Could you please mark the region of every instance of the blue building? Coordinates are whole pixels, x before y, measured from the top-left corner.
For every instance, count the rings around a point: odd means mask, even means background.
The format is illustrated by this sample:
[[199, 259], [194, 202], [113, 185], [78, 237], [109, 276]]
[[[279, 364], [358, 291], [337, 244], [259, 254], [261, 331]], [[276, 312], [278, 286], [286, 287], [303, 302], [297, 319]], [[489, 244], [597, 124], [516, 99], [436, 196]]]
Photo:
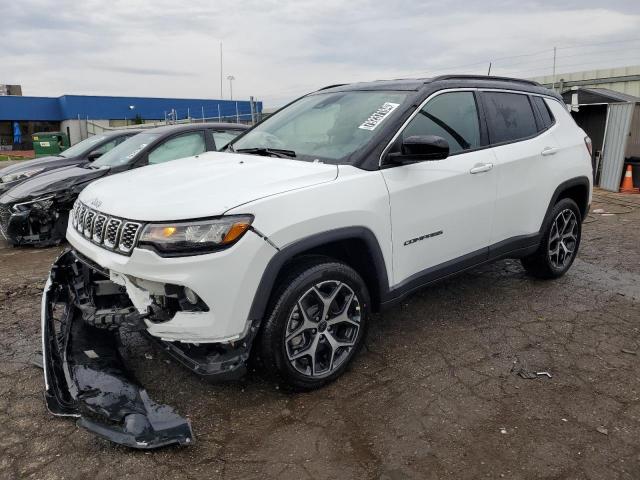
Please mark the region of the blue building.
[[[182, 121], [190, 118], [195, 121], [220, 121], [250, 123], [252, 119], [252, 105], [250, 101], [132, 97], [65, 95], [56, 97], [0, 96], [0, 145], [8, 146], [14, 144], [14, 134], [16, 121], [22, 134], [22, 149], [31, 149], [31, 133], [47, 131], [61, 131], [67, 133], [72, 145], [90, 135], [111, 128], [116, 128], [137, 123], [148, 123]], [[262, 114], [262, 102], [253, 102], [253, 114], [256, 119]], [[15, 144], [16, 149], [21, 147]]]

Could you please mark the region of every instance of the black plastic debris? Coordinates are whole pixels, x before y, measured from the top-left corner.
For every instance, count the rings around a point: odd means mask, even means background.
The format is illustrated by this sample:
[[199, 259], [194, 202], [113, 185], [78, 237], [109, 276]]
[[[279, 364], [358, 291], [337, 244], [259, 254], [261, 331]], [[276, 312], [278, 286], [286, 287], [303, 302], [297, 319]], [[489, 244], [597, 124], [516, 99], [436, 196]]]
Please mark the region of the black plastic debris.
[[87, 276], [81, 275], [82, 267], [72, 252], [67, 252], [60, 257], [54, 265], [51, 276], [44, 293], [42, 319], [43, 351], [46, 389], [45, 396], [47, 407], [53, 415], [78, 417], [78, 425], [110, 441], [136, 449], [152, 449], [174, 444], [187, 445], [194, 442], [194, 436], [189, 421], [176, 413], [171, 407], [154, 402], [126, 367], [119, 350], [119, 337], [116, 329], [100, 328], [83, 320], [86, 315], [86, 301], [84, 311], [76, 306], [86, 287]]

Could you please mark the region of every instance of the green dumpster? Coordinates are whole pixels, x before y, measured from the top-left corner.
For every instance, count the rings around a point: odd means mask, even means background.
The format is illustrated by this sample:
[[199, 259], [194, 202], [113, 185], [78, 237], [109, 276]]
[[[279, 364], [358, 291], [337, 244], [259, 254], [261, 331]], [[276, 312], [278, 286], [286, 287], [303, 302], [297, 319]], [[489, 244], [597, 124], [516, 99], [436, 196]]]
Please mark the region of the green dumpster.
[[33, 145], [35, 156], [39, 157], [52, 155], [56, 155], [69, 147], [69, 140], [66, 134], [61, 132], [41, 132], [32, 134]]

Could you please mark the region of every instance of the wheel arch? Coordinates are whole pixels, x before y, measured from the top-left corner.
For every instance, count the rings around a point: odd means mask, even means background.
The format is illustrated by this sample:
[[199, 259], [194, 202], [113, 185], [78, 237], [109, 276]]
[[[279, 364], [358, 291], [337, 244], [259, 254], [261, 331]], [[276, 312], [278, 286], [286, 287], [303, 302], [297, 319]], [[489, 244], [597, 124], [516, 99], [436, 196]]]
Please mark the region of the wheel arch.
[[562, 182], [555, 190], [550, 201], [541, 226], [541, 232], [544, 227], [546, 221], [552, 209], [558, 201], [564, 198], [569, 198], [575, 201], [580, 210], [582, 221], [587, 216], [589, 207], [590, 189], [590, 182], [587, 176], [580, 176]]
[[316, 234], [306, 237], [288, 245], [282, 249], [270, 260], [265, 269], [253, 299], [249, 314], [250, 321], [263, 319], [278, 281], [294, 263], [298, 259], [311, 255], [323, 255], [342, 261], [357, 271], [362, 277], [369, 290], [372, 302], [372, 310], [378, 310], [382, 297], [388, 292], [389, 286], [387, 271], [383, 254], [375, 234], [368, 228], [355, 226], [336, 229]]

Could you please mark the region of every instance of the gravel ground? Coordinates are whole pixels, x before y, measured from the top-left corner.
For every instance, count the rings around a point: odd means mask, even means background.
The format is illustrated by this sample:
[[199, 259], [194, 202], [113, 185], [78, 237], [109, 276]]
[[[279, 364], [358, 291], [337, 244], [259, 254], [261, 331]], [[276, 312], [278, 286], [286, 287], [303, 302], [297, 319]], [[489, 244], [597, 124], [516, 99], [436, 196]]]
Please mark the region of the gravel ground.
[[[319, 392], [291, 395], [254, 373], [238, 384], [210, 386], [168, 360], [163, 354], [133, 335], [125, 341], [131, 366], [154, 399], [170, 404], [192, 420], [197, 439], [196, 445], [144, 453], [114, 446], [77, 428], [72, 421], [49, 416], [42, 402], [42, 371], [31, 363], [40, 348], [38, 313], [41, 289], [50, 264], [61, 249], [0, 249], [0, 477], [56, 479], [159, 478], [375, 478], [397, 480], [408, 478], [457, 478], [640, 479], [640, 379], [637, 373], [640, 359], [640, 197], [596, 193], [592, 213], [586, 221], [580, 254], [568, 276], [550, 283], [527, 278], [518, 262], [508, 260], [476, 269], [414, 295], [403, 304], [374, 318], [366, 348], [343, 378]], [[527, 372], [548, 371], [549, 375], [527, 380], [516, 373], [522, 369]]]

